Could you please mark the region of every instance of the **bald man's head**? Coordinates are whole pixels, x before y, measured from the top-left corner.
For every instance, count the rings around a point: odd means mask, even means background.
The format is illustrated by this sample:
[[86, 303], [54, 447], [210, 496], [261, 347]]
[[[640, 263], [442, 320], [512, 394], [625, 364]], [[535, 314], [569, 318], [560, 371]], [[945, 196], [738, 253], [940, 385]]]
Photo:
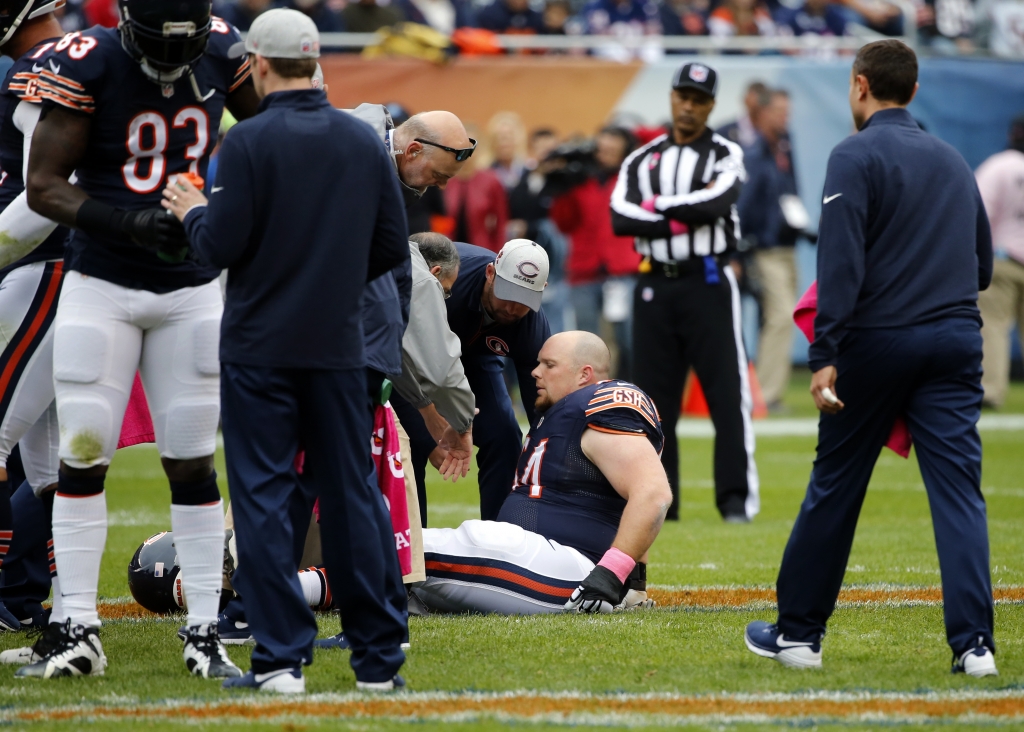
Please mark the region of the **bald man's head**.
[[408, 186], [422, 191], [433, 184], [443, 189], [449, 179], [457, 174], [465, 163], [457, 160], [455, 154], [435, 146], [440, 145], [457, 150], [468, 149], [474, 147], [463, 124], [456, 115], [446, 111], [430, 111], [414, 115], [395, 130], [395, 147], [400, 179]]
[[535, 406], [538, 411], [545, 411], [566, 396], [586, 386], [608, 378], [610, 370], [610, 353], [604, 342], [596, 335], [583, 331], [570, 331], [551, 336], [545, 343], [538, 356], [538, 365], [532, 373], [537, 384], [538, 394]]

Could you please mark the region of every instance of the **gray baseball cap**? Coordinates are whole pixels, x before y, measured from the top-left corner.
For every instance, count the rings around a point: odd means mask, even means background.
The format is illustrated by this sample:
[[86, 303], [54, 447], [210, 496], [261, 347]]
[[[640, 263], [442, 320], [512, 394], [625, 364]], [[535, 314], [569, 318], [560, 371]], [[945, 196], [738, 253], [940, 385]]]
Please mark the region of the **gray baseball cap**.
[[498, 299], [522, 303], [535, 312], [540, 309], [549, 271], [549, 260], [546, 251], [537, 243], [527, 239], [515, 239], [506, 243], [499, 252], [495, 265], [494, 294]]
[[244, 41], [231, 46], [228, 52], [229, 57], [236, 58], [248, 53], [258, 54], [266, 58], [306, 59], [320, 57], [320, 46], [319, 33], [313, 20], [298, 10], [283, 8], [276, 8], [267, 11], [258, 16], [252, 24]]

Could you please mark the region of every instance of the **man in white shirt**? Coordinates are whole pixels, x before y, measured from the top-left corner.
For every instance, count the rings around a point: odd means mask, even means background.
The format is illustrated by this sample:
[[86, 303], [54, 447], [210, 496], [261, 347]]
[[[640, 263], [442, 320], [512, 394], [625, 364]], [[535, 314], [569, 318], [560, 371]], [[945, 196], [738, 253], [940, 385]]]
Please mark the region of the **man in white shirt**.
[[996, 408], [1002, 406], [1007, 393], [1010, 369], [1010, 329], [1015, 321], [1021, 338], [1024, 342], [1024, 115], [1020, 115], [1011, 124], [1007, 149], [990, 157], [976, 170], [976, 177], [991, 226], [995, 257], [992, 285], [980, 294], [978, 302], [983, 320], [983, 371], [984, 405]]

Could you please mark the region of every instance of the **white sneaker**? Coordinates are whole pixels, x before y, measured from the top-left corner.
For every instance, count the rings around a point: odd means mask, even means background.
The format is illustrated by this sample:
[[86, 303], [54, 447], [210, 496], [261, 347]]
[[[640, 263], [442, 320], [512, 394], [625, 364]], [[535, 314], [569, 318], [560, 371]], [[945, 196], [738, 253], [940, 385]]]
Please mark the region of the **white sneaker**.
[[242, 676], [242, 672], [229, 658], [217, 632], [217, 621], [203, 625], [190, 626], [186, 630], [186, 636], [183, 651], [183, 658], [191, 674], [205, 678], [233, 678]]
[[384, 693], [402, 690], [405, 688], [406, 684], [402, 676], [396, 674], [391, 680], [380, 682], [366, 682], [357, 680], [356, 685], [357, 691], [376, 693]]
[[63, 624], [53, 622], [42, 628], [29, 630], [29, 637], [38, 636], [32, 646], [7, 650], [0, 653], [0, 663], [15, 665], [25, 665], [39, 662], [58, 646], [62, 637]]
[[80, 625], [72, 626], [69, 619], [60, 628], [60, 635], [57, 646], [45, 657], [39, 661], [22, 667], [16, 672], [15, 677], [52, 678], [66, 676], [103, 675], [107, 661], [102, 649], [97, 628]]
[[975, 677], [996, 676], [998, 673], [993, 654], [986, 646], [978, 646], [962, 654], [959, 659], [954, 659], [952, 673], [965, 673], [970, 676]]
[[256, 674], [251, 670], [239, 677], [226, 679], [221, 686], [226, 689], [239, 688], [252, 688], [260, 691], [287, 694], [305, 694], [305, 680], [299, 668], [285, 668], [261, 674]]

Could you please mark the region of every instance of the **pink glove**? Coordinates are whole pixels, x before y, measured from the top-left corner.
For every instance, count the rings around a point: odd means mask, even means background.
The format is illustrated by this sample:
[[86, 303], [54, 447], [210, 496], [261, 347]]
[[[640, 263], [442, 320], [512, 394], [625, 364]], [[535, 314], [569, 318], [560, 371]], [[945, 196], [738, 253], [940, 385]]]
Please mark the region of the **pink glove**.
[[689, 231], [688, 225], [684, 223], [669, 219], [671, 233], [674, 236], [688, 233]]
[[640, 205], [641, 208], [649, 212], [654, 213], [655, 211], [655, 200], [657, 199], [651, 198], [653, 199], [648, 199], [642, 202]]

